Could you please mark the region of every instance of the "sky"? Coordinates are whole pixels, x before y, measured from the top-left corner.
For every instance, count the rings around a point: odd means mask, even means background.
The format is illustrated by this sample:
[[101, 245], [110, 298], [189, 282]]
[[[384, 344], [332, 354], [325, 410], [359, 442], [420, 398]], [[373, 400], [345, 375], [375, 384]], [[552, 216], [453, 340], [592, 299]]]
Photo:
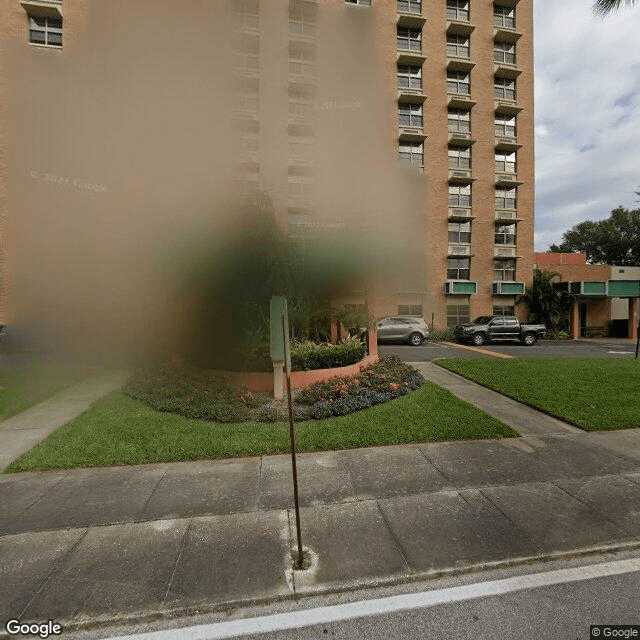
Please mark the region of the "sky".
[[640, 12], [640, 6], [624, 8], [604, 18], [593, 16], [591, 0], [534, 0], [536, 193], [535, 251], [547, 251], [550, 244], [562, 242], [562, 233], [581, 221], [607, 219], [612, 209], [621, 205], [627, 208], [640, 208], [640, 197], [633, 192], [640, 190]]

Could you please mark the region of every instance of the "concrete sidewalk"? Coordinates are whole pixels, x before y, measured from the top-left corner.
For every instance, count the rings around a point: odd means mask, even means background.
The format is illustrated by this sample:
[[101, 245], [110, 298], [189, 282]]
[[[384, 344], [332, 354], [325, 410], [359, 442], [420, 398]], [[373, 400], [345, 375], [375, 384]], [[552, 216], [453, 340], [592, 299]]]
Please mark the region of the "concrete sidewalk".
[[[303, 454], [298, 457], [303, 541], [314, 559], [310, 569], [294, 572], [291, 559], [296, 542], [290, 457], [281, 456], [0, 475], [0, 618], [60, 622], [67, 630], [220, 610], [252, 603], [424, 579], [448, 572], [458, 572], [585, 552], [640, 546], [640, 430], [589, 434], [555, 421], [427, 363], [417, 363], [426, 376], [515, 427], [525, 436], [512, 439], [434, 443]], [[96, 394], [110, 390], [118, 382], [117, 376], [90, 387], [80, 385], [46, 402], [59, 421], [82, 409]], [[21, 424], [36, 430], [46, 428], [47, 411], [42, 406], [27, 414], [27, 423], [18, 415], [4, 432], [17, 435]]]
[[121, 387], [127, 378], [127, 371], [107, 371], [89, 378], [62, 391], [17, 415], [0, 422], [0, 472], [14, 460], [44, 439], [54, 431], [87, 409], [99, 398]]

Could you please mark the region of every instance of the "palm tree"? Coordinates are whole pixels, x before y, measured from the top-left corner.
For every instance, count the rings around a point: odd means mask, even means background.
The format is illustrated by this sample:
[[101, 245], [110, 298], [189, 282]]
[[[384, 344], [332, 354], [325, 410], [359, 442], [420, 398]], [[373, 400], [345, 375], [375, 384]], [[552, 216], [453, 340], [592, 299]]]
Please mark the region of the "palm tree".
[[531, 288], [527, 288], [524, 299], [529, 309], [530, 321], [544, 323], [550, 330], [564, 329], [568, 322], [568, 314], [571, 298], [568, 293], [555, 285], [561, 280], [561, 274], [554, 271], [535, 269]]
[[593, 7], [594, 13], [603, 17], [621, 8], [621, 6], [632, 6], [636, 4], [636, 0], [595, 0]]

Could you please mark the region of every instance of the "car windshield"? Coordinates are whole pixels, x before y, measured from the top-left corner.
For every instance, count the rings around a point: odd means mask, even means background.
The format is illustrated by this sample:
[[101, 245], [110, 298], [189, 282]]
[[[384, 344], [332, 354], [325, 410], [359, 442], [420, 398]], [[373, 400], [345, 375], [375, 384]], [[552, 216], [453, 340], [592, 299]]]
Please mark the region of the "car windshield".
[[474, 320], [474, 324], [478, 324], [482, 325], [487, 324], [490, 322], [491, 318], [490, 316], [479, 316]]

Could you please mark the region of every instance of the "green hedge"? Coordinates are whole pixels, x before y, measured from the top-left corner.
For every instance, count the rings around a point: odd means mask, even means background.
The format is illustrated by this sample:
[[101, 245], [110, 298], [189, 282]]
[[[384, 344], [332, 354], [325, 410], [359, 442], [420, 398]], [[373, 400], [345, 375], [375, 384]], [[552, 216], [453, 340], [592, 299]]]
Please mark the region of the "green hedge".
[[356, 337], [349, 337], [336, 344], [319, 344], [309, 341], [291, 341], [291, 362], [293, 371], [299, 371], [323, 369], [346, 366], [360, 362], [366, 354], [366, 345]]

